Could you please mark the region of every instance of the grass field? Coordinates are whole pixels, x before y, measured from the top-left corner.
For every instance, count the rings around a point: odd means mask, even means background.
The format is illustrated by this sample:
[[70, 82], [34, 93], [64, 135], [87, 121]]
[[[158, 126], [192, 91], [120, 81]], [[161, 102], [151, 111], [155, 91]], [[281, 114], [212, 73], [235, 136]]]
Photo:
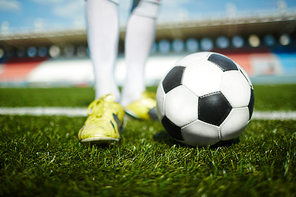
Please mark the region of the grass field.
[[[148, 196], [296, 196], [296, 121], [290, 120], [283, 121], [275, 120], [252, 120], [240, 137], [238, 143], [225, 146], [201, 147], [190, 147], [178, 144], [166, 133], [159, 122], [145, 122], [134, 120], [129, 120], [119, 142], [109, 146], [98, 146], [86, 147], [79, 143], [77, 136], [78, 131], [85, 121], [86, 117], [40, 116], [18, 116], [0, 115], [0, 122], [0, 196]], [[86, 107], [93, 99], [94, 93], [92, 88], [59, 88], [39, 89], [35, 88], [11, 89], [0, 89], [0, 107], [47, 106], [53, 106]], [[256, 85], [255, 90], [255, 110], [264, 111], [296, 111], [296, 85], [286, 85], [262, 86]]]

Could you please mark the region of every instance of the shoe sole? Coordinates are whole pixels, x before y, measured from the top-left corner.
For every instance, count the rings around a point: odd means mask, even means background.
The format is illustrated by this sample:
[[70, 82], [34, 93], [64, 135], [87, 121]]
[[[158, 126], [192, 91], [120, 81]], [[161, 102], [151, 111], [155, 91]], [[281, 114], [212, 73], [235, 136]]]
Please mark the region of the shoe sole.
[[91, 137], [93, 138], [89, 138], [81, 140], [81, 144], [82, 143], [87, 145], [88, 144], [111, 144], [115, 142], [115, 141], [119, 141], [119, 139], [106, 137]]

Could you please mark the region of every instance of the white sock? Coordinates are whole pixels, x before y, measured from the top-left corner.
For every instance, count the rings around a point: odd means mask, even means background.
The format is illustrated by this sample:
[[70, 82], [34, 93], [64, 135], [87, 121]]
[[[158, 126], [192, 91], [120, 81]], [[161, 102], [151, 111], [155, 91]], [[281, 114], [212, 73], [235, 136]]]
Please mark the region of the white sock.
[[87, 0], [86, 5], [86, 17], [88, 26], [87, 27], [88, 44], [91, 58], [93, 64], [95, 79], [95, 98], [97, 99], [105, 95], [110, 93], [114, 94], [117, 102], [120, 100], [120, 93], [117, 86], [114, 76], [114, 69], [117, 56], [119, 33], [119, 21], [118, 6], [116, 3], [106, 0]]
[[125, 53], [127, 69], [127, 74], [126, 78], [122, 92], [121, 105], [125, 106], [129, 104], [134, 101], [139, 100], [143, 91], [145, 91], [145, 83], [144, 76], [145, 66], [145, 62], [150, 52], [155, 36], [155, 32], [156, 18], [146, 17], [134, 14], [131, 14], [127, 26], [125, 44]]

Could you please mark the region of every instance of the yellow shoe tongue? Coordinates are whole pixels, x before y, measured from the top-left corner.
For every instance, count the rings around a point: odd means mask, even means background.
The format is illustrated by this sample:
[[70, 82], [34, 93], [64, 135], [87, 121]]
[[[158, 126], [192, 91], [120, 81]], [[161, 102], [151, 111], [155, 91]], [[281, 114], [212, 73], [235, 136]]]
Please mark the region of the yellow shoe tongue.
[[115, 99], [113, 94], [110, 94], [106, 95], [97, 100], [94, 101], [89, 105], [88, 110], [88, 115], [93, 115], [99, 117], [101, 117], [104, 113], [105, 108], [109, 108], [110, 105], [109, 104], [110, 102], [114, 102], [114, 98]]

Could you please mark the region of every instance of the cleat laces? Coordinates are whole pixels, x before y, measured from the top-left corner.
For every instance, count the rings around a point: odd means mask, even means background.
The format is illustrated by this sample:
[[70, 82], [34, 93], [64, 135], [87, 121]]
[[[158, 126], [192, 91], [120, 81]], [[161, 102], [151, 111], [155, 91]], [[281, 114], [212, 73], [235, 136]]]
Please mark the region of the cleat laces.
[[110, 109], [112, 109], [113, 108], [112, 103], [111, 105], [108, 99], [107, 99], [104, 101], [100, 99], [99, 100], [95, 100], [89, 105], [87, 109], [87, 113], [90, 118], [89, 117], [89, 121], [95, 124], [100, 122], [104, 122], [109, 123], [109, 121], [103, 121], [105, 120], [109, 120], [113, 118], [113, 114], [111, 112], [110, 114]]

